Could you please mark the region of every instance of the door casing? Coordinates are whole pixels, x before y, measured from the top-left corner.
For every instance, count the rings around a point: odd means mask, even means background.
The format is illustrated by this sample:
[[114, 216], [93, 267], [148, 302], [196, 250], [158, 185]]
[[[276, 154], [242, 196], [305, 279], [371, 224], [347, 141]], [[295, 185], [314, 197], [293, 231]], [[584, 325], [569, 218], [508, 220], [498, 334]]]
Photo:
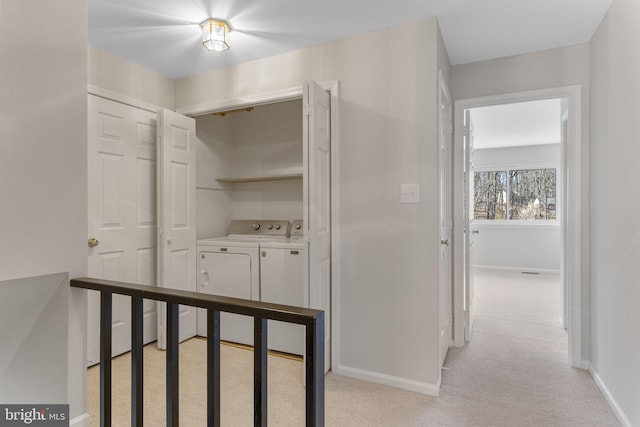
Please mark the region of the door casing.
[[464, 160], [464, 110], [472, 108], [493, 105], [553, 98], [567, 98], [569, 107], [566, 143], [562, 151], [562, 166], [566, 172], [564, 199], [565, 208], [561, 214], [561, 224], [563, 236], [562, 259], [563, 283], [567, 290], [567, 307], [568, 359], [572, 366], [585, 369], [588, 365], [589, 331], [588, 274], [588, 252], [589, 238], [587, 226], [589, 222], [588, 213], [588, 153], [583, 142], [582, 103], [582, 85], [575, 85], [539, 90], [519, 92], [456, 100], [454, 122], [454, 264], [454, 342], [456, 346], [464, 346], [464, 306], [463, 301], [464, 279], [464, 244], [463, 235], [465, 224], [463, 200]]
[[[331, 174], [331, 220], [331, 293], [330, 297], [331, 305], [331, 321], [330, 325], [331, 333], [331, 358], [330, 365], [333, 371], [338, 370], [341, 365], [339, 357], [340, 353], [340, 285], [338, 272], [340, 268], [340, 251], [338, 242], [340, 237], [338, 205], [337, 201], [340, 199], [339, 178], [339, 168], [338, 149], [339, 145], [340, 89], [340, 81], [335, 80], [317, 83], [330, 94], [331, 144], [330, 148]], [[299, 99], [303, 98], [303, 85], [258, 95], [245, 96], [222, 101], [212, 102], [189, 107], [175, 109], [177, 113], [189, 116], [195, 116], [229, 110]]]

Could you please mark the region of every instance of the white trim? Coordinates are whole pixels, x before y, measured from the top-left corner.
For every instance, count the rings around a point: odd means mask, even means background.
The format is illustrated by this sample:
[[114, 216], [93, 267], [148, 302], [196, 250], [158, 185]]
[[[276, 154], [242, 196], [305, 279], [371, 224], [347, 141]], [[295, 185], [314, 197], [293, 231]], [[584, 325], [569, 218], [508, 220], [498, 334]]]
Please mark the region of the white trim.
[[[181, 107], [176, 109], [177, 113], [189, 116], [197, 116], [226, 110], [231, 108], [235, 109], [253, 106], [265, 105], [280, 102], [302, 98], [303, 92], [302, 85], [294, 87], [255, 95], [242, 96], [221, 101], [210, 102], [191, 106]], [[338, 87], [336, 80], [318, 83], [322, 88], [330, 92]]]
[[85, 413], [70, 420], [69, 421], [69, 426], [72, 427], [88, 427], [90, 424], [90, 417], [89, 415], [86, 411]]
[[[506, 171], [519, 170], [544, 169], [560, 169], [561, 164], [557, 163], [544, 162], [538, 163], [522, 163], [520, 164], [516, 162], [510, 163], [510, 166], [500, 165], [494, 165], [490, 164], [481, 166], [474, 165], [473, 169], [475, 173], [476, 172]], [[478, 152], [480, 150], [474, 150], [474, 152]]]
[[89, 84], [87, 90], [88, 94], [94, 95], [103, 98], [117, 102], [154, 113], [157, 113], [162, 107], [121, 94]]
[[560, 228], [560, 221], [556, 220], [484, 220], [474, 220], [473, 223], [474, 228], [489, 229], [493, 228], [498, 229], [512, 228], [517, 229], [549, 229]]
[[588, 278], [582, 275], [583, 266], [587, 266], [587, 250], [583, 251], [583, 246], [588, 245], [588, 235], [581, 225], [588, 224], [588, 213], [581, 208], [587, 203], [588, 183], [585, 167], [588, 163], [588, 153], [582, 139], [582, 87], [578, 85], [554, 88], [503, 94], [455, 101], [454, 164], [454, 328], [454, 339], [457, 346], [464, 346], [464, 320], [463, 291], [464, 287], [463, 238], [464, 222], [462, 200], [464, 168], [463, 145], [463, 116], [466, 109], [483, 106], [496, 105], [516, 102], [555, 98], [567, 98], [569, 105], [569, 121], [566, 145], [563, 149], [567, 154], [563, 158], [562, 162], [568, 178], [562, 185], [567, 189], [562, 193], [566, 203], [560, 214], [561, 221], [567, 237], [563, 242], [562, 255], [563, 253], [564, 279], [568, 285], [568, 312], [567, 327], [569, 338], [569, 361], [572, 366], [580, 367], [584, 365], [586, 358], [582, 348], [584, 331], [587, 343], [589, 330], [583, 331], [582, 325], [588, 325], [588, 312], [583, 310], [582, 299], [588, 292]]
[[528, 272], [546, 274], [561, 274], [561, 270], [546, 269], [527, 267], [513, 267], [505, 266], [483, 265], [475, 265], [471, 267], [475, 269], [486, 270], [508, 271], [513, 272]]
[[622, 409], [618, 404], [616, 400], [611, 393], [598, 373], [592, 365], [588, 365], [588, 369], [595, 383], [601, 392], [611, 408], [614, 414], [623, 427], [633, 427], [630, 421], [627, 417]]
[[431, 396], [439, 396], [440, 384], [434, 384], [416, 381], [409, 379], [356, 368], [341, 365], [333, 371], [338, 374], [353, 378], [394, 387]]
[[252, 106], [256, 106], [302, 98], [302, 86], [293, 88], [256, 95], [245, 96], [221, 101], [209, 102], [202, 104], [177, 108], [175, 112], [189, 116], [195, 116], [207, 114], [225, 110], [231, 108], [242, 108]]
[[340, 101], [341, 97], [340, 82], [336, 80], [319, 84], [329, 92], [331, 99], [331, 201], [331, 324], [331, 366], [340, 366], [341, 361], [340, 336], [341, 324], [340, 315], [341, 311], [340, 304], [341, 287], [339, 274], [341, 257], [340, 246], [340, 221], [338, 203], [340, 199], [339, 172], [339, 162], [338, 147], [340, 147]]

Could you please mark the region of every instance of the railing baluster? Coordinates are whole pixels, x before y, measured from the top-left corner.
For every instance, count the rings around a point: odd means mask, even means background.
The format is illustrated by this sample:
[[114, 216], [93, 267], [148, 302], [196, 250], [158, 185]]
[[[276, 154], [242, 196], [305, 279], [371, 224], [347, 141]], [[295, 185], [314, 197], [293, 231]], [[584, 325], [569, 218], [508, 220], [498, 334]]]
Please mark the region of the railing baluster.
[[178, 322], [179, 316], [179, 304], [169, 301], [166, 305], [167, 309], [166, 318], [167, 327], [166, 366], [166, 423], [168, 427], [178, 427], [179, 423], [179, 361], [178, 357], [179, 333], [179, 326]]
[[306, 325], [306, 379], [307, 383], [306, 390], [306, 427], [324, 427], [324, 322], [324, 313], [320, 313], [316, 318], [313, 324]]
[[143, 297], [131, 297], [131, 315], [132, 319], [131, 342], [131, 423], [134, 426], [143, 426]]
[[220, 427], [220, 369], [220, 312], [213, 309], [208, 309], [207, 312], [207, 404], [207, 426], [212, 427]]
[[100, 323], [100, 423], [101, 427], [111, 427], [112, 393], [112, 296], [111, 292], [102, 291], [100, 297], [100, 308], [101, 312]]
[[267, 319], [256, 316], [254, 318], [254, 427], [267, 427]]
[[179, 359], [178, 355], [179, 333], [179, 310], [180, 304], [207, 309], [208, 334], [207, 351], [207, 426], [220, 427], [220, 311], [254, 317], [254, 426], [267, 426], [267, 320], [271, 319], [306, 326], [306, 359], [305, 364], [306, 386], [306, 427], [324, 427], [324, 312], [318, 310], [252, 301], [157, 287], [89, 278], [80, 278], [70, 280], [72, 287], [99, 291], [101, 312], [100, 327], [100, 426], [110, 427], [112, 423], [112, 367], [111, 363], [112, 343], [112, 324], [113, 294], [132, 296], [132, 401], [131, 424], [137, 426], [143, 425], [143, 298], [165, 302], [167, 309], [166, 336], [167, 340], [166, 363], [166, 425], [172, 427], [177, 427], [179, 422]]

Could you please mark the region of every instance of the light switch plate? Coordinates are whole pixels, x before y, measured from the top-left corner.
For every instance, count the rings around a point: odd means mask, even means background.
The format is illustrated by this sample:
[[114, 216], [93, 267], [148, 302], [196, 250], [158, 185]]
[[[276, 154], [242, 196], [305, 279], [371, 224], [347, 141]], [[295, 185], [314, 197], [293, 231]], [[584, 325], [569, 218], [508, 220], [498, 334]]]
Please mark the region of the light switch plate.
[[419, 184], [404, 184], [400, 186], [401, 195], [400, 202], [403, 203], [419, 203]]

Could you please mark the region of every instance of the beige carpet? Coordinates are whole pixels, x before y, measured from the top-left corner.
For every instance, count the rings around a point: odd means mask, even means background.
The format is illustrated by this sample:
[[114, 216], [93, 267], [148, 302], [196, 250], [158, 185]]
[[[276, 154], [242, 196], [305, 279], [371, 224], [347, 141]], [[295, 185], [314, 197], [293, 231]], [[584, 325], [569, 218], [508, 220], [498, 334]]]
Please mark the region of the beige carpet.
[[[465, 348], [450, 350], [443, 376], [441, 395], [437, 398], [352, 379], [329, 373], [326, 378], [325, 425], [338, 427], [377, 426], [383, 427], [400, 426], [504, 427], [509, 426], [618, 426], [617, 421], [587, 372], [570, 368], [567, 363], [566, 334], [557, 326], [559, 309], [544, 305], [545, 300], [535, 288], [535, 278], [527, 277], [521, 283], [519, 275], [499, 273], [477, 278], [477, 309], [479, 313], [472, 339]], [[252, 355], [250, 351], [222, 345], [222, 426], [252, 426]], [[269, 356], [269, 426], [304, 426], [304, 394], [301, 362]], [[180, 350], [180, 426], [205, 426], [205, 340], [193, 339], [182, 344]], [[164, 426], [164, 354], [151, 345], [145, 348], [145, 426]], [[130, 426], [129, 385], [129, 355], [114, 359], [114, 426]], [[98, 426], [98, 368], [89, 368], [88, 403], [93, 426]], [[512, 298], [496, 303], [494, 298], [512, 293]], [[542, 306], [526, 308], [527, 301], [533, 301]], [[550, 285], [546, 293], [552, 295], [554, 285]], [[527, 317], [526, 312], [538, 314]]]

